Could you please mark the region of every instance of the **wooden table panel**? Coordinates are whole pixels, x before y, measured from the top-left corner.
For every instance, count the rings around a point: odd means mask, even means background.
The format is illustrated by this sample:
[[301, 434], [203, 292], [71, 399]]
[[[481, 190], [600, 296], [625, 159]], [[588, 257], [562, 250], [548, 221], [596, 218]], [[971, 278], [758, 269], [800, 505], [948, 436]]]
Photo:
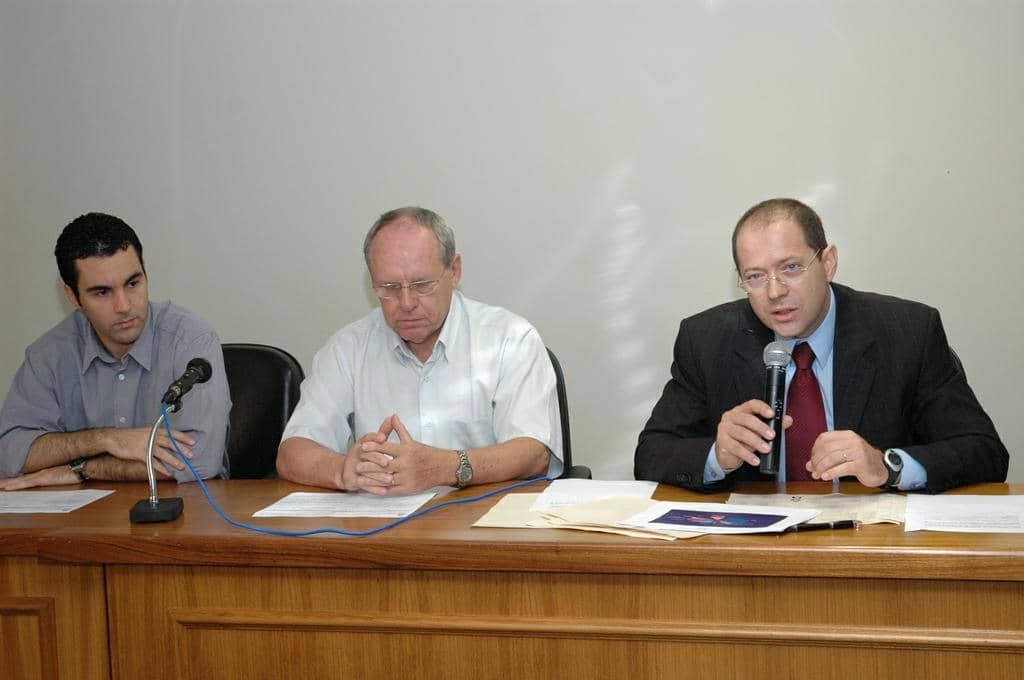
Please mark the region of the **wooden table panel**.
[[[35, 557], [0, 557], [0, 629], [3, 633], [0, 646], [7, 651], [0, 653], [0, 668], [4, 668], [3, 655], [17, 649], [21, 667], [26, 677], [57, 678], [68, 680], [110, 678], [104, 573], [101, 567], [39, 562]], [[24, 623], [12, 626], [13, 620], [20, 620]], [[38, 664], [30, 661], [30, 655], [38, 659]], [[19, 678], [18, 674], [6, 675], [2, 677]]]
[[[522, 647], [527, 657], [547, 660], [527, 677], [559, 677], [560, 660], [571, 659], [579, 677], [615, 677], [592, 673], [622, 667], [623, 660], [652, 656], [649, 677], [673, 677], [698, 651], [701, 659], [747, 658], [744, 664], [759, 664], [773, 648], [781, 668], [799, 669], [799, 659], [812, 658], [826, 667], [836, 655], [865, 654], [881, 668], [919, 666], [934, 678], [961, 676], [963, 657], [991, 671], [1004, 667], [1024, 671], [1024, 618], [1020, 614], [1024, 582], [965, 582], [643, 575], [580, 575], [496, 572], [264, 568], [111, 566], [109, 572], [111, 620], [115, 622], [116, 677], [130, 677], [153, 664], [168, 677], [201, 677], [216, 661], [226, 677], [270, 677], [297, 658], [325, 677], [389, 677], [395, 667], [417, 669], [410, 677], [435, 677], [426, 669], [457, 650], [499, 659], [498, 649]], [[461, 670], [444, 667], [443, 678], [491, 677], [477, 666]], [[579, 659], [585, 649], [594, 659]]]

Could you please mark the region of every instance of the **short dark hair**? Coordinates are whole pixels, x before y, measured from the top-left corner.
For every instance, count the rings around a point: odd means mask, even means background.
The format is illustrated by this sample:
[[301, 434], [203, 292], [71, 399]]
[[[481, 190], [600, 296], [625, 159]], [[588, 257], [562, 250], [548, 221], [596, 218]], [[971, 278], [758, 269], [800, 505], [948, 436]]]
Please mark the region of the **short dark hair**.
[[451, 266], [456, 254], [454, 233], [443, 217], [431, 210], [416, 206], [408, 206], [388, 211], [380, 216], [371, 227], [364, 240], [364, 258], [369, 270], [370, 264], [369, 253], [374, 239], [382, 228], [404, 217], [409, 218], [424, 227], [432, 231], [438, 241], [443, 265], [446, 269]]
[[732, 237], [732, 253], [735, 266], [739, 270], [736, 246], [738, 234], [744, 225], [750, 222], [759, 222], [765, 225], [784, 220], [793, 221], [801, 227], [806, 244], [814, 250], [824, 250], [828, 245], [821, 219], [813, 209], [798, 200], [790, 198], [773, 198], [757, 204], [746, 211], [736, 224]]
[[79, 273], [75, 264], [76, 260], [96, 256], [109, 257], [130, 246], [134, 248], [145, 273], [142, 245], [134, 230], [120, 218], [102, 213], [92, 212], [77, 217], [64, 228], [57, 241], [54, 252], [60, 274], [64, 282], [74, 293], [78, 300], [77, 284]]

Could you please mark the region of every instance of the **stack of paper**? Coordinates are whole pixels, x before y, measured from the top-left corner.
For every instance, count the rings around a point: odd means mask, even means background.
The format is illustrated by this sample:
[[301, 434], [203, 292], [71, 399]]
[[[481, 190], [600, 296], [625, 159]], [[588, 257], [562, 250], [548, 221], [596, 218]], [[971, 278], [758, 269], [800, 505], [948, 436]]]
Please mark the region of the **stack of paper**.
[[777, 532], [818, 515], [818, 510], [769, 507], [745, 507], [741, 509], [723, 504], [658, 502], [651, 499], [655, 486], [645, 482], [596, 482], [589, 480], [560, 480], [553, 482], [542, 494], [511, 494], [504, 497], [473, 526], [521, 528], [557, 528], [604, 532], [664, 540], [694, 537], [709, 533], [728, 534]]

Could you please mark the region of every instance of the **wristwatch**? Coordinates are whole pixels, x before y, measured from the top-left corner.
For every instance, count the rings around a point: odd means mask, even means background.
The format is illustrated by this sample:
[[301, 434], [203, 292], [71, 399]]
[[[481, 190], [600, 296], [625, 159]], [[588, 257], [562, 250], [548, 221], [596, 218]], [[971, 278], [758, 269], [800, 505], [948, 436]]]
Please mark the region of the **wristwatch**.
[[465, 450], [458, 450], [456, 453], [459, 459], [459, 464], [456, 473], [456, 488], [463, 488], [471, 483], [473, 476], [473, 469], [468, 456]]
[[883, 461], [888, 471], [888, 476], [885, 482], [884, 486], [888, 488], [896, 487], [900, 477], [903, 467], [903, 462], [901, 457], [897, 451], [893, 449], [887, 449], [883, 456]]
[[79, 458], [72, 461], [68, 464], [70, 468], [77, 476], [80, 482], [83, 483], [90, 481], [90, 479], [85, 470], [85, 465], [88, 459], [86, 458]]

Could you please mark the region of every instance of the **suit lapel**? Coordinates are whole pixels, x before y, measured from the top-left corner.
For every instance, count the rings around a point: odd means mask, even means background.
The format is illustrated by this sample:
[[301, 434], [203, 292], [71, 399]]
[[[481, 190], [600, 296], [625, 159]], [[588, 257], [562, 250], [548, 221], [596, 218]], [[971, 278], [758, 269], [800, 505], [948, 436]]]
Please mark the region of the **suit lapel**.
[[865, 310], [859, 307], [854, 290], [833, 283], [837, 304], [836, 326], [834, 350], [834, 430], [859, 430], [876, 371], [876, 362], [871, 358], [875, 341]]
[[758, 320], [748, 302], [744, 301], [739, 315], [734, 343], [734, 353], [731, 362], [734, 386], [738, 404], [755, 397], [762, 398], [765, 378], [765, 369], [762, 356], [764, 346], [773, 340], [773, 333]]

